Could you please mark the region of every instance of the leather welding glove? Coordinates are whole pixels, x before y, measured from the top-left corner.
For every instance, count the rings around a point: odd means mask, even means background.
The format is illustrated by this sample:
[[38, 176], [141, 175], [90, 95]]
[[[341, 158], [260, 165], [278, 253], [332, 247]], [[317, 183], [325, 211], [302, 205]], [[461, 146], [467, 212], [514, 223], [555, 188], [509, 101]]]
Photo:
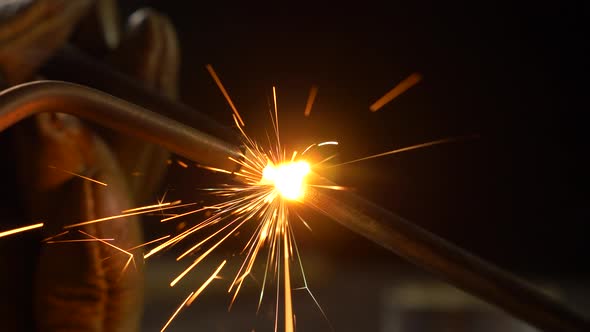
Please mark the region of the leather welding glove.
[[[14, 128], [16, 159], [19, 166], [20, 191], [24, 193], [27, 219], [46, 221], [42, 236], [51, 237], [62, 233], [64, 226], [83, 221], [119, 214], [122, 210], [136, 206], [136, 202], [148, 198], [139, 194], [154, 193], [163, 174], [167, 152], [138, 141], [126, 141], [120, 146], [121, 138], [114, 134], [105, 139], [75, 117], [64, 114], [39, 114]], [[85, 239], [91, 242], [47, 243], [42, 244], [35, 273], [35, 286], [33, 292], [34, 320], [25, 315], [29, 301], [22, 299], [23, 289], [32, 288], [26, 276], [15, 274], [2, 274], [1, 285], [10, 285], [1, 312], [3, 325], [12, 331], [33, 329], [41, 331], [135, 331], [139, 329], [142, 297], [141, 258], [129, 263], [129, 256], [113, 247], [127, 249], [141, 244], [141, 229], [135, 217], [81, 226], [49, 242], [70, 239]], [[0, 21], [0, 42], [19, 41], [12, 52], [0, 50], [0, 66], [4, 71], [5, 80], [13, 84], [30, 79], [39, 65], [56, 49], [65, 42], [68, 33], [72, 31], [77, 19], [96, 3], [50, 0], [26, 1], [15, 1], [14, 17]], [[148, 85], [171, 97], [177, 96], [178, 48], [174, 28], [164, 16], [149, 10], [142, 10], [131, 16], [123, 41], [112, 53], [111, 61]], [[2, 271], [20, 258], [0, 252]], [[75, 176], [70, 172], [108, 183], [106, 187]], [[25, 61], [18, 61], [18, 52], [38, 55]], [[143, 175], [152, 182], [143, 181], [130, 173]], [[60, 40], [54, 40], [57, 31], [62, 32]], [[40, 48], [36, 41], [46, 41]], [[107, 244], [93, 239], [106, 239]], [[61, 17], [61, 13], [67, 13], [67, 18]], [[87, 3], [83, 9], [80, 2]]]
[[94, 0], [2, 0], [0, 4], [0, 74], [5, 84], [12, 85], [31, 80], [42, 63], [48, 59], [69, 37], [76, 24], [93, 4]]
[[[136, 78], [146, 86], [173, 100], [178, 99], [178, 75], [180, 63], [180, 49], [175, 29], [167, 17], [151, 9], [139, 9], [130, 16], [119, 47], [108, 56], [108, 61], [122, 72]], [[129, 180], [130, 189], [138, 204], [149, 204], [154, 202], [153, 194], [160, 186], [168, 166], [166, 162], [171, 155], [168, 151], [156, 145], [147, 143], [120, 133], [111, 133], [105, 136], [124, 171], [128, 174], [134, 174]]]

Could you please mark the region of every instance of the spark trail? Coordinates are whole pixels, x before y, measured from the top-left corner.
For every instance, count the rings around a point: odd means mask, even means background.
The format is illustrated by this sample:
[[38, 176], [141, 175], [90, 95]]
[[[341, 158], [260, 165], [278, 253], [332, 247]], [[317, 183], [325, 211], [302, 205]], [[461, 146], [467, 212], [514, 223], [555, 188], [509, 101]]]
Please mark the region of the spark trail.
[[34, 229], [43, 227], [45, 225], [42, 223], [39, 223], [31, 225], [22, 227], [9, 230], [0, 232], [0, 238], [3, 237], [19, 233], [27, 231]]
[[406, 78], [400, 82], [393, 88], [388, 92], [376, 101], [369, 107], [371, 112], [376, 112], [390, 102], [418, 83], [422, 80], [422, 76], [418, 73], [413, 73]]

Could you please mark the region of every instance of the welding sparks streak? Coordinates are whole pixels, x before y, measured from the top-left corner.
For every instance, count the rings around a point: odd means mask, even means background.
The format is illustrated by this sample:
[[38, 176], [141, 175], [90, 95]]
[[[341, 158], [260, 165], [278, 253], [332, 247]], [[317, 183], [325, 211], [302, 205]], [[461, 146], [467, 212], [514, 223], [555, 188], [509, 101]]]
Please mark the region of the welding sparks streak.
[[201, 286], [189, 299], [186, 306], [190, 306], [192, 303], [202, 292], [217, 276], [225, 264], [226, 264], [226, 260], [224, 260], [220, 265], [214, 272]]
[[313, 105], [318, 91], [318, 87], [316, 86], [312, 86], [310, 89], [310, 91], [306, 105], [304, 112], [304, 116], [306, 116], [306, 117], [310, 116], [312, 108]]
[[153, 209], [147, 209], [137, 208], [135, 212], [125, 213], [118, 215], [101, 218], [83, 222], [64, 226], [65, 229], [73, 228], [85, 225], [90, 224], [127, 217], [132, 216], [154, 212], [171, 209], [194, 205], [198, 203], [188, 203], [186, 204], [178, 205], [165, 207], [161, 207]]
[[232, 109], [234, 113], [234, 114], [238, 119], [242, 127], [246, 126], [242, 119], [232, 101], [229, 95], [218, 76], [211, 65], [209, 64], [205, 66], [207, 67], [206, 68], [214, 80], [218, 87], [220, 89], [226, 100]]
[[160, 220], [160, 222], [165, 222], [174, 219], [186, 216], [192, 214], [200, 212], [205, 210], [214, 209], [213, 207], [203, 207], [203, 208], [195, 210], [180, 214], [176, 215], [166, 218]]
[[69, 231], [64, 231], [60, 233], [46, 238], [41, 241], [42, 242], [46, 242], [62, 236], [69, 233]]
[[108, 186], [108, 184], [79, 174], [69, 171], [57, 168], [57, 167], [50, 165], [49, 164], [48, 168], [57, 170], [74, 176], [93, 182], [99, 184], [103, 186]]
[[102, 239], [82, 239], [62, 240], [55, 240], [45, 241], [45, 243], [52, 244], [63, 243], [67, 243], [86, 242], [93, 242], [102, 241], [100, 242], [107, 241], [114, 241], [114, 239], [112, 238], [104, 238]]
[[148, 245], [154, 243], [155, 243], [170, 237], [170, 235], [166, 235], [166, 236], [161, 237], [150, 241], [127, 249], [127, 251], [131, 251]]
[[[160, 241], [170, 237], [170, 235], [166, 235], [166, 236], [161, 237], [142, 244], [132, 247], [118, 253], [117, 254], [119, 254], [127, 252], [131, 252], [131, 251]], [[115, 256], [116, 254], [111, 256], [110, 256], [103, 259], [103, 261], [105, 261]]]
[[422, 148], [436, 145], [440, 144], [447, 143], [459, 140], [460, 138], [454, 137], [456, 138], [447, 138], [429, 142], [415, 145], [403, 148], [397, 149], [382, 153], [349, 161], [335, 165], [325, 167], [325, 169], [340, 166], [357, 162], [376, 158], [399, 153], [407, 151], [414, 150]]
[[128, 251], [125, 250], [110, 243], [96, 237], [92, 235], [81, 230], [77, 231], [97, 241], [107, 245], [129, 256], [129, 258], [123, 268], [121, 272], [121, 275], [125, 272], [131, 262], [133, 262], [133, 263], [136, 269], [134, 255]]
[[167, 327], [169, 326], [172, 321], [180, 311], [185, 305], [187, 301], [188, 301], [193, 294], [193, 292], [191, 292], [172, 315], [164, 326], [161, 330], [160, 332], [164, 332]]
[[135, 208], [125, 210], [121, 211], [122, 214], [139, 211], [150, 209], [159, 208], [163, 207], [176, 205], [181, 203], [181, 201], [179, 199], [178, 201], [172, 202], [160, 203], [152, 205]]
[[14, 229], [1, 232], [0, 233], [0, 238], [3, 237], [30, 230], [42, 227], [45, 225], [43, 223], [39, 223], [33, 225], [22, 227]]
[[208, 166], [197, 164], [195, 164], [195, 166], [200, 168], [209, 170], [215, 172], [219, 172], [228, 174], [232, 174], [233, 172], [226, 170], [218, 168]]
[[277, 155], [279, 159], [281, 155], [280, 149], [281, 147], [279, 131], [278, 112], [276, 89], [273, 85], [272, 89], [273, 93], [274, 111], [275, 129], [276, 137], [276, 141]]
[[405, 79], [401, 81], [401, 82], [379, 99], [369, 107], [372, 112], [376, 112], [377, 111], [397, 97], [418, 83], [422, 80], [422, 76], [418, 73], [413, 73]]
[[[284, 229], [283, 231], [284, 237], [283, 242], [284, 246], [283, 250], [284, 254], [283, 256], [284, 260], [284, 290], [285, 320], [285, 332], [294, 332], [293, 314], [291, 294], [290, 269], [289, 262], [290, 258], [290, 254], [288, 242], [288, 234]], [[289, 225], [283, 225], [283, 227], [287, 227]]]

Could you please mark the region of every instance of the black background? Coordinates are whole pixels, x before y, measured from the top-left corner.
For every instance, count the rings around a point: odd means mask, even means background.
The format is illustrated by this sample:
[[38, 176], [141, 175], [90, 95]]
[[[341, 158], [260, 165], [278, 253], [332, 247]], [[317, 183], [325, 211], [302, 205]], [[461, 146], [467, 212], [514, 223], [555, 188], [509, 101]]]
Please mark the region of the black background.
[[[183, 53], [182, 74], [182, 100], [224, 123], [231, 124], [231, 111], [204, 68], [207, 63], [213, 64], [253, 134], [269, 130], [268, 103], [273, 85], [277, 87], [281, 128], [287, 147], [298, 148], [312, 142], [335, 139], [339, 141], [340, 162], [445, 137], [479, 135], [475, 138], [336, 168], [331, 177], [404, 217], [500, 265], [542, 274], [579, 274], [588, 270], [588, 185], [586, 149], [586, 55], [588, 6], [585, 2], [533, 3], [528, 4], [391, 2], [386, 5], [364, 2], [331, 4], [303, 3], [264, 5], [206, 5], [189, 2], [127, 1], [124, 13], [145, 4], [168, 14], [177, 29]], [[388, 254], [334, 225], [315, 224], [324, 247], [347, 256], [381, 259]], [[421, 73], [424, 80], [376, 113], [369, 112], [369, 105], [413, 71]], [[320, 90], [309, 119], [302, 115], [310, 85], [317, 85]]]

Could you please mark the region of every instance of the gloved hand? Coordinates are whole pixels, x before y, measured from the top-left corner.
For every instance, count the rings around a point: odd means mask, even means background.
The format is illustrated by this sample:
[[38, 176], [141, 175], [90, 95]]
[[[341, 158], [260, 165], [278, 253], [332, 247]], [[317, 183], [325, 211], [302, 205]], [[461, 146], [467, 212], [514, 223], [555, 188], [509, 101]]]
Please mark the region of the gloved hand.
[[[152, 199], [164, 174], [168, 151], [113, 133], [98, 132], [74, 117], [66, 114], [39, 114], [10, 129], [16, 155], [7, 158], [17, 164], [19, 187], [13, 189], [21, 195], [26, 214], [22, 220], [42, 220], [46, 223], [38, 239], [63, 233], [63, 226], [93, 219], [114, 215]], [[125, 269], [129, 256], [100, 241], [65, 243], [12, 243], [21, 246], [40, 246], [39, 252], [25, 259], [0, 243], [0, 287], [3, 293], [0, 309], [3, 330], [12, 331], [30, 330], [49, 331], [138, 331], [142, 308], [142, 255]], [[107, 59], [115, 66], [172, 98], [176, 98], [179, 60], [179, 49], [174, 28], [166, 17], [152, 10], [141, 9], [129, 18], [126, 31], [120, 32], [117, 26], [109, 26], [109, 19], [117, 16], [115, 1], [65, 0], [12, 0], [0, 3], [0, 72], [4, 82], [12, 85], [36, 78], [36, 70], [53, 52], [66, 43], [81, 19], [105, 17], [103, 29], [109, 33], [112, 49]], [[126, 218], [83, 226], [78, 229], [97, 238], [114, 240], [109, 243], [125, 250], [142, 243], [141, 228], [137, 218]], [[75, 229], [55, 240], [90, 238]], [[107, 188], [67, 173], [72, 172], [107, 183]], [[113, 32], [122, 34], [114, 39]], [[27, 264], [34, 267], [17, 268]], [[121, 41], [114, 46], [112, 40]], [[30, 293], [33, 300], [25, 298]]]

